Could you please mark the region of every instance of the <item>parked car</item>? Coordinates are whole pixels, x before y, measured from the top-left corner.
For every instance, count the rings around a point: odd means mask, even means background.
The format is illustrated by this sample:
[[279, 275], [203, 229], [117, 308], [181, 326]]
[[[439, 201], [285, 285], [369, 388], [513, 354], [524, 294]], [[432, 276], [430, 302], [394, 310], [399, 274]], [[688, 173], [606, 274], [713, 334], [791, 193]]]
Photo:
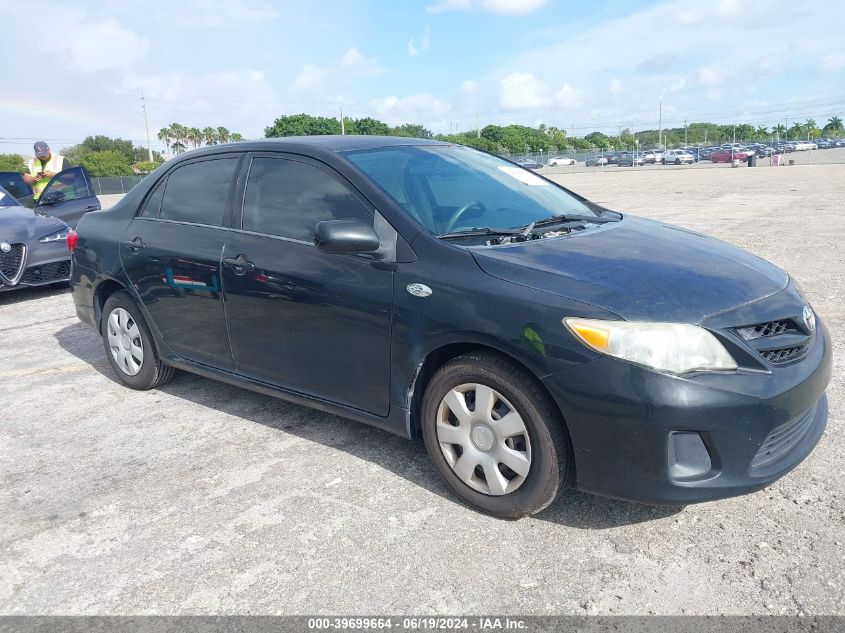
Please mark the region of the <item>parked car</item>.
[[576, 160], [568, 157], [561, 156], [549, 159], [548, 164], [550, 166], [557, 166], [562, 165], [570, 166], [578, 164]]
[[38, 286], [61, 282], [67, 283], [70, 269], [70, 256], [65, 241], [71, 228], [60, 219], [25, 208], [9, 191], [0, 186], [0, 293], [20, 288]]
[[[119, 380], [135, 390], [158, 387], [178, 368], [364, 422], [409, 438], [422, 438], [436, 471], [463, 502], [499, 517], [514, 518], [540, 511], [574, 482], [584, 491], [647, 502], [685, 504], [760, 490], [792, 469], [810, 453], [826, 428], [826, 388], [832, 373], [831, 339], [791, 277], [763, 259], [718, 240], [607, 209], [497, 157], [470, 148], [433, 141], [357, 136], [317, 136], [214, 146], [182, 154], [148, 176], [110, 210], [85, 214], [79, 223], [72, 269], [73, 298], [78, 316], [102, 336], [105, 354]], [[357, 483], [366, 486], [364, 468]]]
[[664, 150], [646, 150], [643, 154], [644, 163], [649, 164], [657, 164], [662, 162]]
[[604, 166], [608, 165], [608, 158], [604, 156], [597, 156], [589, 158], [585, 161], [585, 166]]
[[538, 170], [542, 168], [542, 164], [530, 159], [528, 160], [523, 160], [517, 161], [517, 164], [524, 168], [534, 170]]
[[626, 153], [619, 157], [616, 163], [619, 166], [633, 166], [635, 165], [640, 166], [644, 164], [644, 159], [642, 154]]
[[754, 155], [749, 151], [735, 151], [728, 149], [720, 149], [712, 153], [710, 157], [711, 162], [717, 163], [722, 162], [729, 163], [735, 160], [742, 161], [746, 161], [749, 156]]
[[101, 209], [100, 202], [94, 192], [94, 188], [90, 178], [84, 167], [78, 166], [61, 171], [51, 179], [37, 202], [33, 200], [32, 188], [24, 182], [21, 174], [14, 172], [0, 172], [0, 184], [24, 206], [35, 209], [44, 214], [58, 217], [73, 228], [84, 213]]
[[695, 162], [694, 156], [686, 150], [675, 149], [665, 151], [661, 160], [661, 164], [673, 164], [677, 165], [684, 164], [691, 164]]

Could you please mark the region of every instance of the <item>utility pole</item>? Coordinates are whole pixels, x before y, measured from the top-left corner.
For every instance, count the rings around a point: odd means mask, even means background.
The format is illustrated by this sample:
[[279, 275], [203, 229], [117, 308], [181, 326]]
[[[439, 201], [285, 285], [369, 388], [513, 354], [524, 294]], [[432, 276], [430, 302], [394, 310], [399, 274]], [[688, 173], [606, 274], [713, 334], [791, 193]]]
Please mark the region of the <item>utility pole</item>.
[[662, 98], [659, 102], [659, 135], [658, 142], [659, 148], [663, 148], [662, 133]]
[[342, 103], [340, 104], [339, 105], [340, 113], [341, 135], [345, 135], [345, 123], [344, 119]]
[[146, 137], [148, 153], [148, 160], [153, 162], [153, 156], [151, 148], [150, 141], [148, 122], [147, 112], [144, 95], [142, 90], [141, 97], [142, 107], [144, 114]]
[[480, 138], [480, 130], [479, 115], [479, 111], [480, 110], [476, 109], [476, 124], [477, 138], [481, 139]]
[[571, 138], [574, 138], [574, 121], [572, 121], [571, 124]]
[[685, 145], [688, 145], [688, 133], [687, 120], [685, 117], [684, 121], [685, 135]]

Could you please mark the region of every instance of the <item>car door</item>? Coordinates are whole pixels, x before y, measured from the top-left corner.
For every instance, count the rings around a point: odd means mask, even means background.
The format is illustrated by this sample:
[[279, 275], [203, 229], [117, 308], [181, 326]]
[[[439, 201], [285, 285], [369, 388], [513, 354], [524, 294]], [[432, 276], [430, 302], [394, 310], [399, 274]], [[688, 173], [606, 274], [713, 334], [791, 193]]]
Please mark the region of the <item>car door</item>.
[[40, 213], [57, 217], [74, 228], [83, 214], [92, 211], [100, 210], [100, 203], [94, 192], [93, 185], [85, 169], [80, 166], [64, 170], [55, 175], [50, 181], [33, 207]]
[[181, 163], [159, 180], [147, 196], [139, 212], [121, 237], [120, 254], [125, 272], [166, 343], [183, 358], [224, 370], [234, 370], [226, 328], [221, 287], [220, 262], [225, 241], [226, 226], [231, 214], [231, 201], [241, 158], [240, 154], [221, 154]]
[[250, 157], [243, 191], [236, 198], [243, 201], [226, 241], [222, 272], [228, 330], [237, 371], [246, 376], [308, 395], [380, 415], [388, 413], [393, 266], [370, 255], [322, 253], [314, 244], [314, 225], [321, 220], [356, 218], [373, 224], [373, 209], [347, 181], [321, 162], [282, 154], [255, 154]]

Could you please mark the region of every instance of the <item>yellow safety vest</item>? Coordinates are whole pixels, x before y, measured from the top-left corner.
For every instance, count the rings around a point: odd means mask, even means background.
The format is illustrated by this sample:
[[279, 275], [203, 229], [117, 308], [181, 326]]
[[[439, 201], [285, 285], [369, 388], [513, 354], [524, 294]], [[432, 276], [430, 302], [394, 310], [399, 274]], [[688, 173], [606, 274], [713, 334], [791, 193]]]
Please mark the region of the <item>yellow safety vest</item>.
[[[36, 176], [39, 172], [46, 171], [51, 171], [58, 174], [62, 169], [64, 157], [51, 152], [50, 159], [42, 165], [41, 160], [36, 157], [30, 160], [28, 166], [29, 172], [31, 176]], [[37, 201], [45, 187], [49, 182], [51, 178], [42, 178], [32, 185], [33, 191], [33, 199]]]

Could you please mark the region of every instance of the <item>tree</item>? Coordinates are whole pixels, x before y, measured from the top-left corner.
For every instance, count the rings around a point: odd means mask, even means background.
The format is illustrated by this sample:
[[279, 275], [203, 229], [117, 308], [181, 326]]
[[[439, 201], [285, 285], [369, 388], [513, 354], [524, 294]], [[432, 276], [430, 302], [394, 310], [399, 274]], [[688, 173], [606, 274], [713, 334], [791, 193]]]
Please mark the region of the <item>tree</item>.
[[767, 139], [769, 135], [768, 128], [765, 126], [758, 126], [755, 132], [755, 136], [758, 140], [762, 140]]
[[390, 134], [395, 136], [428, 139], [432, 138], [432, 132], [423, 126], [418, 124], [407, 123], [394, 127], [390, 130]]
[[838, 116], [834, 116], [828, 119], [828, 123], [824, 126], [823, 131], [828, 134], [833, 134], [837, 137], [845, 131], [842, 120]]
[[27, 171], [27, 166], [23, 157], [17, 154], [0, 154], [0, 171], [23, 173]]
[[168, 153], [173, 139], [172, 132], [170, 127], [163, 127], [158, 131], [157, 137], [160, 141], [164, 142]]
[[202, 133], [206, 146], [215, 145], [217, 142], [217, 130], [213, 127], [208, 126], [202, 129]]
[[239, 133], [235, 132], [231, 134], [230, 138], [230, 142], [239, 142], [244, 140], [243, 136]]
[[271, 126], [265, 128], [265, 137], [269, 138], [306, 135], [320, 135], [341, 134], [340, 122], [336, 119], [325, 117], [316, 117], [302, 113], [295, 115], [286, 115], [278, 117]]
[[785, 138], [786, 133], [787, 129], [784, 124], [779, 124], [772, 127], [772, 133], [776, 135], [779, 139], [781, 138]]
[[351, 125], [347, 125], [346, 134], [367, 135], [390, 135], [390, 127], [385, 123], [379, 120], [369, 117], [351, 120]]
[[217, 128], [217, 139], [219, 143], [224, 144], [229, 142], [231, 134], [227, 128], [221, 126]]
[[80, 160], [80, 164], [85, 167], [91, 176], [98, 177], [131, 175], [132, 171], [130, 163], [124, 154], [119, 151], [112, 149], [100, 151], [90, 151], [83, 154]]
[[147, 160], [145, 161], [140, 161], [132, 165], [132, 170], [137, 173], [144, 174], [148, 174], [153, 171], [163, 163], [160, 161], [151, 161]]

